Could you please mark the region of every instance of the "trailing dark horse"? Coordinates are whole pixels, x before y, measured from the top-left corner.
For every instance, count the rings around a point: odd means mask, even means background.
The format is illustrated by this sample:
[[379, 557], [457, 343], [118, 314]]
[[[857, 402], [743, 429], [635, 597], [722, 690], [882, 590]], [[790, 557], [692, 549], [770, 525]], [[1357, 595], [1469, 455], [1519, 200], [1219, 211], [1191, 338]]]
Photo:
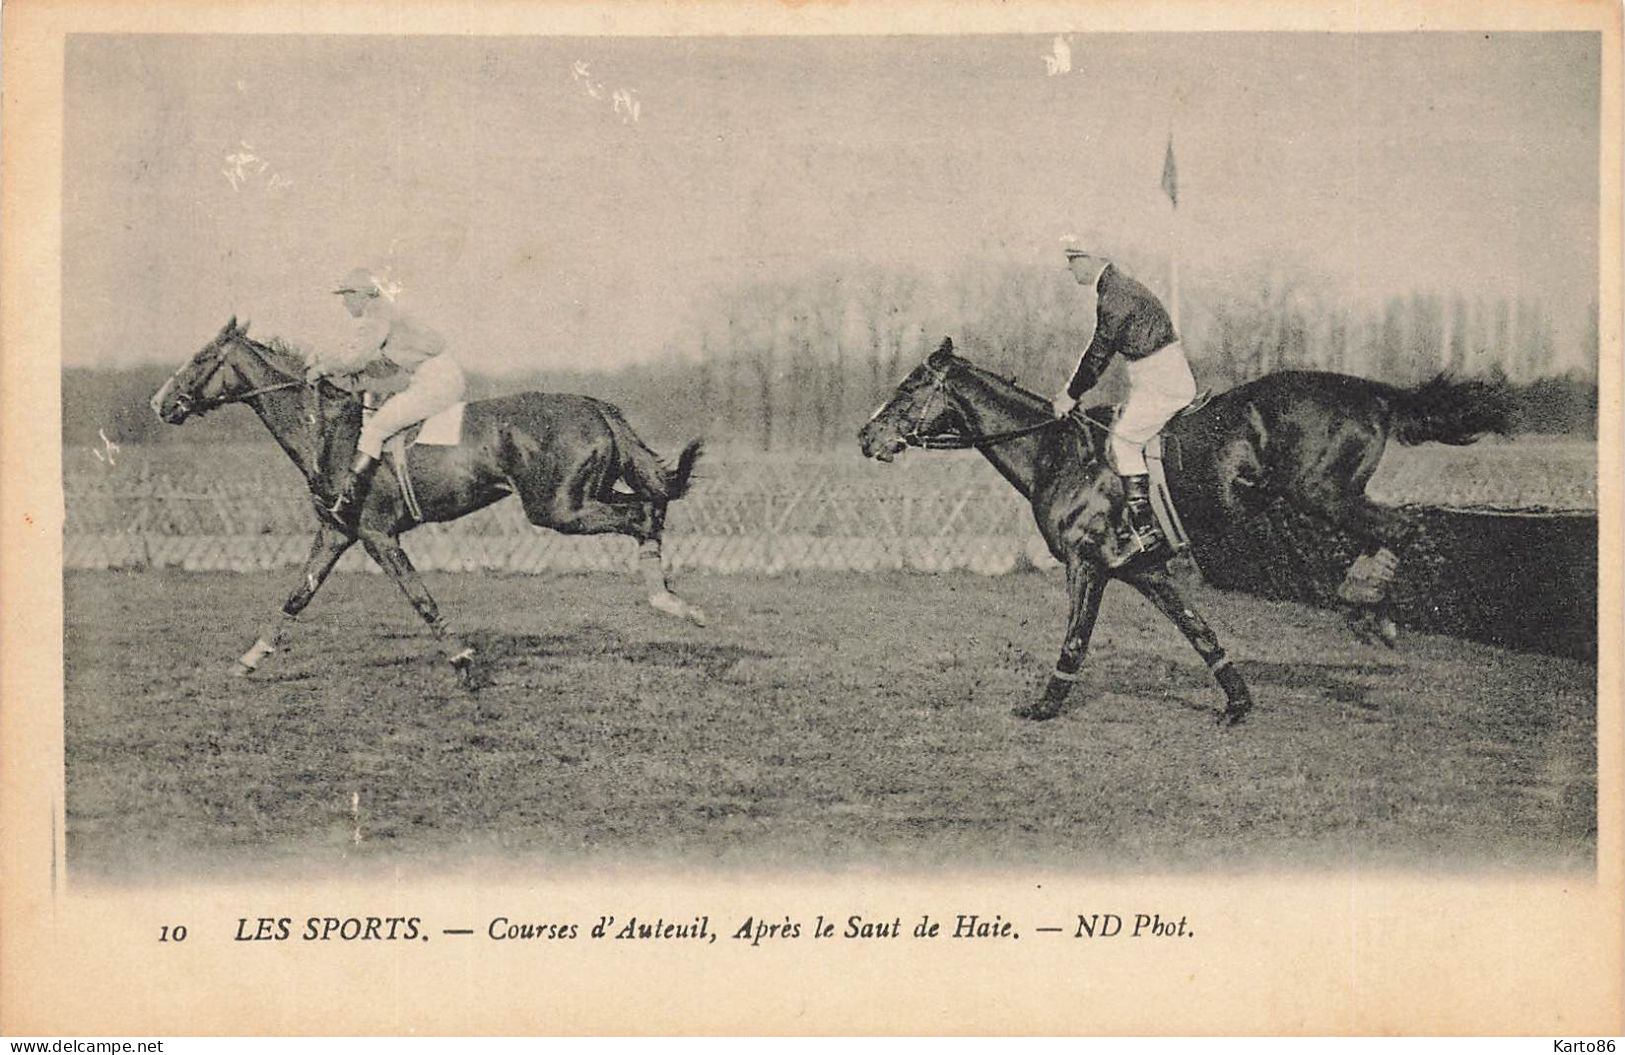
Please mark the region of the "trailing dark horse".
[[[668, 503], [685, 495], [702, 444], [691, 441], [670, 469], [637, 437], [616, 407], [591, 397], [529, 392], [467, 404], [460, 445], [411, 447], [411, 475], [423, 522], [453, 520], [516, 493], [531, 523], [569, 534], [621, 533], [639, 540], [639, 561], [654, 608], [703, 624], [704, 614], [669, 590], [662, 565], [661, 542]], [[327, 379], [308, 383], [300, 355], [250, 339], [234, 317], [209, 344], [182, 366], [151, 399], [158, 417], [172, 425], [227, 403], [243, 402], [253, 409], [307, 479], [320, 523], [299, 583], [272, 624], [237, 662], [234, 672], [244, 676], [286, 642], [290, 624], [308, 604], [340, 557], [357, 541], [395, 581], [441, 644], [462, 679], [468, 681], [473, 651], [453, 636], [400, 544], [399, 535], [417, 525], [393, 473], [381, 472], [370, 490], [355, 534], [344, 531], [320, 514], [335, 496], [335, 479], [353, 456], [363, 420], [361, 398]]]
[[[1059, 714], [1083, 663], [1106, 582], [1115, 577], [1134, 586], [1183, 632], [1227, 694], [1221, 722], [1237, 723], [1253, 705], [1249, 690], [1206, 622], [1184, 601], [1163, 560], [1135, 561], [1119, 531], [1122, 481], [1107, 463], [1108, 408], [1093, 408], [1085, 421], [1053, 419], [1049, 402], [955, 355], [948, 341], [911, 373], [860, 431], [863, 454], [888, 461], [906, 447], [977, 448], [1029, 502], [1048, 549], [1065, 565], [1072, 609], [1059, 661], [1039, 701], [1015, 709], [1022, 718], [1047, 719]], [[1363, 493], [1389, 437], [1408, 444], [1433, 441], [1462, 445], [1487, 432], [1508, 431], [1508, 401], [1502, 385], [1440, 378], [1410, 391], [1346, 375], [1297, 371], [1272, 374], [1219, 395], [1204, 406], [1175, 418], [1165, 431], [1179, 449], [1180, 472], [1170, 482], [1183, 521], [1191, 533], [1215, 532], [1276, 496], [1362, 540], [1372, 553], [1391, 553], [1407, 543], [1412, 526], [1401, 514], [1372, 504]], [[1383, 612], [1380, 588], [1365, 600], [1366, 609]]]

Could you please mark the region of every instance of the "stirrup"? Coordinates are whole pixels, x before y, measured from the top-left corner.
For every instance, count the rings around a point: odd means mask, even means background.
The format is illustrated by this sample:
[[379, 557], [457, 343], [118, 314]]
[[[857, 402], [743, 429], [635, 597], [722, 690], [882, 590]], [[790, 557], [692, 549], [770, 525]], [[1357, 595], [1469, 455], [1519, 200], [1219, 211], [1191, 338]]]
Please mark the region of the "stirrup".
[[351, 496], [341, 493], [331, 505], [319, 504], [323, 514], [335, 525], [347, 531], [358, 530], [362, 503]]
[[1126, 517], [1123, 529], [1118, 532], [1118, 539], [1130, 547], [1121, 558], [1113, 563], [1111, 567], [1120, 567], [1150, 557], [1161, 559], [1171, 558], [1174, 554], [1173, 547], [1161, 530], [1154, 526], [1147, 530], [1142, 530]]
[[1160, 530], [1149, 533], [1134, 532], [1134, 538], [1139, 547], [1142, 554], [1153, 554], [1164, 557], [1173, 556], [1173, 547]]

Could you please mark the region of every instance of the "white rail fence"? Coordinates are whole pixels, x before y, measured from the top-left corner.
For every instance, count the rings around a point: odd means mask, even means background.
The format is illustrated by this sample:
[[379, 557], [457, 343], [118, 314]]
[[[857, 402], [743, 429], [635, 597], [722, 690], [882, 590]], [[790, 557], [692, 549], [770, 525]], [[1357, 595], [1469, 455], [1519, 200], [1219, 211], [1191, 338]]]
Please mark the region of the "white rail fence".
[[[795, 570], [968, 570], [995, 575], [1051, 561], [1022, 499], [983, 465], [960, 459], [945, 459], [920, 473], [789, 461], [715, 462], [690, 495], [670, 507], [665, 549], [671, 567], [727, 573], [776, 573]], [[297, 478], [206, 479], [199, 472], [142, 472], [98, 479], [89, 473], [68, 482], [64, 564], [72, 569], [153, 568], [248, 571], [299, 565], [305, 557], [317, 519]], [[621, 536], [565, 536], [529, 525], [518, 503], [510, 499], [454, 522], [424, 525], [404, 536], [407, 550], [420, 569], [527, 573], [608, 570], [632, 567], [635, 544]], [[370, 568], [363, 554], [348, 554], [340, 568]]]
[[[670, 508], [666, 554], [674, 570], [769, 574], [799, 570], [962, 570], [996, 575], [1052, 562], [1020, 497], [974, 452], [915, 454], [883, 467], [851, 455], [765, 456], [740, 452], [716, 452], [703, 459], [693, 492]], [[115, 465], [84, 450], [67, 450], [65, 565], [71, 569], [154, 568], [248, 571], [299, 565], [303, 560], [316, 522], [302, 479], [273, 447], [223, 447], [125, 450]], [[1595, 446], [1587, 444], [1482, 444], [1466, 448], [1391, 448], [1369, 490], [1375, 499], [1396, 504], [1595, 510]], [[452, 523], [425, 525], [405, 536], [409, 555], [425, 570], [529, 573], [628, 569], [634, 560], [631, 540], [616, 536], [565, 536], [529, 525], [518, 502], [509, 499]], [[350, 554], [340, 568], [371, 568], [363, 554]]]

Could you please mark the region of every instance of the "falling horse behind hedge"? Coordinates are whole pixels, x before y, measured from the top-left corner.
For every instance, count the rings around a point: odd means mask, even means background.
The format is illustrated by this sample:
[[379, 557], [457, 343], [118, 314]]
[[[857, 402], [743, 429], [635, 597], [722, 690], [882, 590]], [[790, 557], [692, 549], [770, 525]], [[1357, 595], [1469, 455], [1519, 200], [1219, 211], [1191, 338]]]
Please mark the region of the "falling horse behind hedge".
[[[1439, 378], [1411, 390], [1339, 374], [1288, 371], [1250, 381], [1173, 420], [1165, 431], [1179, 450], [1179, 471], [1169, 479], [1181, 518], [1192, 534], [1216, 537], [1229, 525], [1277, 497], [1359, 539], [1379, 565], [1389, 568], [1408, 540], [1412, 525], [1399, 513], [1374, 505], [1363, 494], [1387, 442], [1468, 444], [1484, 432], [1508, 432], [1509, 400], [1504, 384]], [[1041, 699], [1016, 709], [1019, 716], [1045, 720], [1059, 714], [1078, 676], [1107, 581], [1116, 577], [1134, 586], [1180, 629], [1207, 664], [1228, 697], [1221, 721], [1238, 722], [1253, 705], [1249, 690], [1207, 623], [1185, 602], [1162, 561], [1136, 559], [1118, 529], [1123, 496], [1121, 479], [1107, 463], [1108, 408], [1093, 408], [1083, 422], [1053, 419], [1048, 401], [953, 354], [951, 340], [946, 342], [904, 380], [858, 435], [865, 455], [888, 461], [907, 447], [978, 449], [1031, 503], [1035, 519], [1052, 554], [1065, 565], [1072, 610], [1060, 658]], [[1383, 583], [1368, 583], [1356, 609], [1378, 622], [1385, 620]]]
[[360, 398], [329, 380], [308, 383], [300, 355], [250, 339], [234, 317], [210, 343], [179, 369], [151, 399], [158, 417], [171, 425], [231, 402], [250, 405], [307, 479], [321, 520], [299, 584], [282, 607], [281, 615], [237, 662], [234, 672], [245, 676], [287, 641], [289, 625], [309, 603], [337, 561], [357, 541], [390, 574], [435, 635], [461, 677], [467, 682], [474, 651], [453, 636], [399, 542], [399, 535], [421, 522], [453, 520], [517, 493], [530, 523], [569, 534], [622, 533], [636, 539], [651, 606], [702, 625], [704, 614], [670, 590], [662, 567], [661, 544], [668, 504], [686, 494], [702, 444], [688, 443], [670, 469], [637, 437], [616, 406], [590, 397], [532, 392], [469, 403], [464, 411], [461, 442], [454, 446], [412, 446], [408, 464], [419, 516], [414, 515], [394, 473], [381, 472], [370, 490], [356, 532], [349, 533], [320, 516], [320, 508], [331, 503], [340, 471], [353, 457], [363, 418]]

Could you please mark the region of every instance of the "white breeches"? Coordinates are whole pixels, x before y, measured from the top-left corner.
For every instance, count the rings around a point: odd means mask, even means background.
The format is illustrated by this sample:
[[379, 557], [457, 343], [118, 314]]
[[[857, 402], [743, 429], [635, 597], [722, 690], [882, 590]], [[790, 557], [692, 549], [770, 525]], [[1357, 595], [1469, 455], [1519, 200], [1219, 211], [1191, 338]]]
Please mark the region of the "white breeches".
[[360, 451], [374, 458], [381, 457], [383, 443], [393, 434], [452, 406], [463, 398], [466, 382], [462, 370], [450, 355], [442, 353], [426, 360], [416, 370], [407, 388], [391, 397], [369, 416], [363, 425], [358, 444]]
[[1195, 381], [1180, 343], [1175, 342], [1142, 359], [1125, 363], [1131, 391], [1113, 428], [1111, 446], [1118, 472], [1125, 477], [1147, 473], [1143, 448], [1178, 411], [1190, 403], [1196, 395]]

